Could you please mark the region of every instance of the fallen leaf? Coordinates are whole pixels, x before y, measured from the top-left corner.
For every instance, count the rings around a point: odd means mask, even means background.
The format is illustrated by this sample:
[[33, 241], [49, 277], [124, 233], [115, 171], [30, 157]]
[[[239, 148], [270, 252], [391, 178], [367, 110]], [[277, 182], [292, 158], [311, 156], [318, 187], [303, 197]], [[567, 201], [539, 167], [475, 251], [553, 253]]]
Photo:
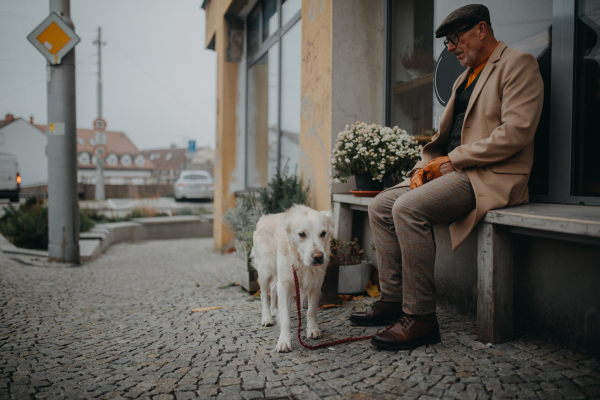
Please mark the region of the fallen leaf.
[[228, 306], [223, 306], [225, 307], [212, 307], [196, 308], [191, 310], [192, 314], [194, 312], [203, 312], [208, 311], [215, 310], [227, 307]]
[[366, 287], [366, 290], [369, 296], [372, 297], [377, 297], [381, 294], [376, 284], [375, 286], [370, 280]]
[[341, 299], [342, 303], [343, 304], [347, 302], [352, 296], [350, 295], [339, 295], [337, 296]]
[[358, 296], [353, 296], [352, 299], [354, 301], [358, 301], [363, 299], [364, 295], [360, 295]]
[[261, 292], [259, 289], [255, 294], [251, 295], [254, 297], [256, 297], [260, 296]]
[[339, 307], [342, 305], [334, 304], [326, 304], [318, 308], [318, 310], [326, 309], [328, 308]]

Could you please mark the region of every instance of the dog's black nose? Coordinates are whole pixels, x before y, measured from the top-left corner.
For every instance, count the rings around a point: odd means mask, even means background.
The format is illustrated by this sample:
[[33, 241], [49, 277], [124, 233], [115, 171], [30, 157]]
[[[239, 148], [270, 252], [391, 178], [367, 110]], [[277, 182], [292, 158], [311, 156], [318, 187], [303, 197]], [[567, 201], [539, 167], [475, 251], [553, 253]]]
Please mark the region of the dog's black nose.
[[323, 253], [319, 252], [312, 255], [312, 256], [314, 263], [318, 264], [322, 264], [323, 262], [324, 257]]

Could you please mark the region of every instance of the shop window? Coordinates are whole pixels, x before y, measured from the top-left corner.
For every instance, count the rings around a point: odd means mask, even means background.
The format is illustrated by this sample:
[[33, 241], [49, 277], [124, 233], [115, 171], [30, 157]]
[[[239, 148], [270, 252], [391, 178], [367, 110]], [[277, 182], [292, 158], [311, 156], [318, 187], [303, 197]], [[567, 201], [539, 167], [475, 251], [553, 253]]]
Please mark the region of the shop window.
[[282, 7], [282, 26], [285, 26], [301, 9], [302, 0], [283, 0]]
[[301, 1], [291, 0], [264, 0], [259, 2], [253, 11], [249, 14], [247, 22], [247, 92], [246, 187], [251, 188], [265, 187], [271, 179], [278, 168], [288, 167], [290, 173], [298, 173], [301, 100], [300, 76], [301, 72], [301, 34], [300, 11]]
[[281, 110], [281, 160], [280, 165], [284, 166], [287, 165], [291, 174], [298, 170], [299, 158], [299, 147], [301, 110], [301, 67], [302, 63], [301, 46], [301, 24], [297, 23], [283, 36], [282, 41]]
[[263, 42], [277, 31], [278, 26], [277, 0], [265, 0], [263, 6]]
[[278, 47], [274, 46], [248, 70], [248, 120], [247, 128], [248, 132], [247, 151], [247, 175], [248, 185], [252, 187], [265, 187], [276, 171], [278, 154], [278, 94], [279, 90], [278, 79]]
[[[451, 93], [453, 84], [465, 69], [445, 47], [442, 39], [435, 39], [434, 31], [452, 11], [471, 2], [464, 0], [388, 0], [387, 12], [391, 14], [388, 31], [389, 49], [386, 82], [387, 87], [386, 123], [406, 130], [425, 144], [438, 129], [440, 119]], [[479, 2], [489, 7], [495, 37], [515, 49], [532, 54], [538, 59], [546, 91], [542, 120], [536, 133], [534, 166], [530, 181], [531, 194], [547, 194], [549, 185], [550, 124], [551, 74], [552, 53], [551, 48], [551, 35], [553, 0], [516, 0], [490, 1]]]
[[574, 49], [575, 65], [575, 76], [573, 118], [573, 142], [572, 191], [574, 195], [600, 197], [600, 165], [598, 153], [600, 149], [600, 125], [597, 118], [600, 107], [600, 49], [598, 37], [600, 22], [600, 1], [579, 0], [577, 6], [575, 25], [575, 45]]

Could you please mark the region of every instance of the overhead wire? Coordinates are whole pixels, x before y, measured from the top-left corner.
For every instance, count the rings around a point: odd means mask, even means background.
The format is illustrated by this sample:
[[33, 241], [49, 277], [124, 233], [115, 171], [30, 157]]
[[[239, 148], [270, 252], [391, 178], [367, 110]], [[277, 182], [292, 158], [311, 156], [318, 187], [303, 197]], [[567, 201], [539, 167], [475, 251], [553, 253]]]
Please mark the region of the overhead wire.
[[111, 46], [114, 46], [118, 51], [120, 53], [126, 58], [135, 66], [140, 70], [157, 85], [161, 88], [168, 94], [180, 105], [190, 110], [190, 111], [197, 112], [194, 110], [187, 104], [179, 99], [176, 94], [175, 94], [165, 85], [157, 79], [149, 72], [135, 60], [131, 58], [128, 54], [117, 45], [116, 46], [115, 41], [111, 41]]
[[3, 94], [5, 95], [1, 96], [0, 95], [0, 99], [3, 99], [7, 97], [11, 96], [16, 93], [20, 92], [32, 86], [36, 85], [41, 81], [45, 79], [46, 78], [41, 78], [37, 79], [33, 82], [27, 85], [21, 87], [13, 91], [11, 91]]

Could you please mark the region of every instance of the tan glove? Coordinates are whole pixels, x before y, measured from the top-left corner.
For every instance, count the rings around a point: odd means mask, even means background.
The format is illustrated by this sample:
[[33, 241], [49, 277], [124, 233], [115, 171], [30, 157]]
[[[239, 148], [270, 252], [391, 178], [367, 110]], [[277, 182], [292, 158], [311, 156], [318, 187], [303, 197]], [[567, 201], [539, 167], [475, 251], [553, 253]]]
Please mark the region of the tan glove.
[[411, 178], [410, 183], [410, 189], [412, 190], [426, 183], [424, 180], [423, 169], [418, 168], [414, 173]]
[[447, 166], [443, 169], [447, 170], [443, 173], [439, 170], [441, 166], [446, 163], [450, 163], [450, 167], [452, 166], [451, 159], [447, 156], [441, 156], [443, 157], [438, 157], [427, 162], [423, 170], [423, 180], [425, 183], [431, 181], [440, 177], [446, 173], [450, 172], [454, 168], [450, 168]]

